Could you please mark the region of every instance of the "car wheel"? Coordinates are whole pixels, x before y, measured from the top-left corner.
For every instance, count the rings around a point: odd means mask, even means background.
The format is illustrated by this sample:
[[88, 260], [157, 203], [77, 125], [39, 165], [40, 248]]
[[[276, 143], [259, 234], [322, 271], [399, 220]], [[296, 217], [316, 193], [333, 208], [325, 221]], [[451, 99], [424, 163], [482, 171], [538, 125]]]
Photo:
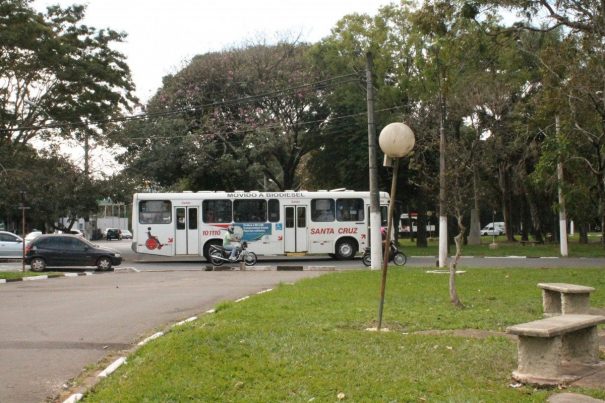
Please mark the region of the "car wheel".
[[98, 270], [103, 271], [107, 271], [111, 269], [112, 265], [111, 259], [107, 257], [100, 257], [97, 262], [97, 266]]
[[30, 263], [31, 271], [37, 272], [41, 272], [45, 270], [46, 268], [46, 263], [44, 259], [39, 257], [37, 257], [32, 259]]
[[335, 253], [338, 259], [344, 260], [345, 259], [350, 259], [354, 257], [356, 252], [356, 247], [353, 241], [349, 239], [345, 239], [338, 241], [336, 245], [336, 249]]
[[362, 261], [364, 265], [368, 267], [371, 266], [371, 254], [369, 253], [364, 253], [364, 255], [362, 257]]

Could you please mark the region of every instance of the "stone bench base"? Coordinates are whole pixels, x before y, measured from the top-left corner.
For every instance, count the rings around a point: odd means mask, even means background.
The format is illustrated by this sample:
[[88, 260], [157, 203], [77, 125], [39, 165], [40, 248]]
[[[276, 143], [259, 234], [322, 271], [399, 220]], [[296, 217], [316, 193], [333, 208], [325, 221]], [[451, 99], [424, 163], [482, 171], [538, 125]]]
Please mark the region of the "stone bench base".
[[549, 317], [564, 314], [588, 314], [590, 307], [590, 293], [594, 291], [594, 288], [585, 286], [562, 283], [539, 283], [537, 287], [542, 288], [544, 316]]
[[518, 368], [513, 373], [513, 378], [520, 382], [541, 385], [553, 385], [570, 383], [603, 367], [599, 360], [599, 342], [597, 325], [605, 322], [605, 316], [581, 315], [563, 315], [512, 326], [507, 329], [507, 333], [518, 335]]

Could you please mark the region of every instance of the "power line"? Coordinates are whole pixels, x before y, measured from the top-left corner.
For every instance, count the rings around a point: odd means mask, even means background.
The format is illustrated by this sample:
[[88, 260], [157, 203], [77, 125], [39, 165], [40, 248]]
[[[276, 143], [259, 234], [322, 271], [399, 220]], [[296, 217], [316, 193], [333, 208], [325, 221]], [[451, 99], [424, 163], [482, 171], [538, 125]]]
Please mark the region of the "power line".
[[[178, 135], [145, 137], [129, 137], [127, 142], [122, 142], [119, 144], [123, 146], [127, 143], [132, 143], [136, 141], [153, 140], [169, 140], [187, 138], [193, 137], [198, 138], [203, 138], [207, 136], [211, 136], [216, 134], [216, 132], [207, 132], [203, 133], [190, 133]], [[334, 117], [330, 117], [323, 119], [299, 122], [298, 125], [302, 126], [331, 121], [342, 120], [362, 116], [366, 116], [366, 110], [358, 113]], [[274, 125], [258, 126], [254, 128], [241, 130], [230, 131], [229, 134], [240, 135], [248, 133], [257, 132], [260, 130], [267, 130], [284, 128], [279, 124], [272, 124]], [[385, 112], [402, 109], [405, 106], [397, 106], [378, 110], [374, 112]], [[232, 144], [242, 143], [245, 141], [240, 139], [228, 141]]]
[[159, 112], [142, 113], [133, 115], [106, 119], [94, 122], [70, 122], [11, 128], [0, 128], [0, 131], [8, 132], [23, 131], [29, 131], [47, 129], [54, 129], [96, 126], [111, 123], [126, 122], [136, 120], [161, 118], [186, 113], [202, 111], [207, 108], [222, 106], [244, 104], [267, 98], [274, 97], [281, 94], [285, 94], [305, 88], [326, 85], [334, 85], [341, 86], [359, 80], [352, 80], [336, 81], [344, 78], [355, 77], [359, 75], [355, 73], [350, 73], [314, 82], [272, 91], [250, 96], [215, 102], [184, 108], [175, 109]]

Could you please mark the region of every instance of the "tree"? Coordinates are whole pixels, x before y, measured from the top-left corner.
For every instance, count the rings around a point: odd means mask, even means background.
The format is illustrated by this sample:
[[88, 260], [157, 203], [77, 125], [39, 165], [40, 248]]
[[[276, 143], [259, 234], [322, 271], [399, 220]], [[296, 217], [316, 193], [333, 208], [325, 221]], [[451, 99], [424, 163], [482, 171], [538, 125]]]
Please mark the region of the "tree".
[[[565, 102], [569, 107], [569, 119], [571, 130], [567, 133], [586, 147], [575, 148], [580, 153], [569, 157], [583, 161], [586, 171], [594, 177], [594, 185], [598, 195], [598, 209], [601, 222], [602, 243], [605, 247], [605, 94], [603, 90], [605, 83], [605, 44], [603, 40], [605, 36], [605, 9], [601, 2], [566, 0], [555, 2], [544, 0], [508, 0], [496, 4], [523, 11], [527, 19], [518, 23], [515, 28], [523, 30], [546, 32], [563, 27], [564, 40], [574, 44], [566, 49], [573, 49], [573, 57], [563, 59], [571, 65], [566, 72], [565, 81], [561, 83], [561, 92], [564, 96], [559, 99], [560, 108], [565, 109]], [[479, 2], [491, 6], [496, 2], [490, 1]], [[534, 18], [538, 19], [541, 25], [532, 24]], [[543, 17], [544, 13], [549, 17], [545, 25]], [[557, 74], [555, 69], [550, 68], [551, 73]], [[567, 120], [562, 115], [561, 120]]]
[[[144, 166], [149, 176], [168, 186], [180, 182], [198, 189], [257, 189], [265, 179], [279, 190], [299, 188], [304, 175], [306, 156], [320, 144], [321, 128], [327, 113], [322, 94], [337, 82], [322, 80], [323, 74], [312, 67], [307, 57], [308, 45], [283, 42], [272, 46], [262, 44], [196, 56], [188, 66], [173, 76], [166, 77], [162, 88], [146, 107], [150, 119], [130, 124], [123, 133], [127, 136], [117, 140], [129, 149], [123, 158], [130, 168], [140, 172]], [[148, 166], [144, 161], [155, 160], [167, 151], [173, 153], [169, 167]]]
[[33, 140], [49, 140], [75, 137], [76, 141], [104, 140], [105, 130], [111, 128], [135, 99], [129, 69], [122, 54], [112, 49], [113, 44], [124, 40], [124, 35], [108, 29], [100, 30], [80, 24], [86, 8], [82, 6], [73, 6], [63, 9], [57, 6], [49, 7], [46, 13], [38, 13], [30, 7], [31, 0], [7, 0], [0, 2], [0, 107], [0, 213], [10, 221], [14, 218], [15, 206], [22, 192], [26, 192], [27, 202], [32, 208], [33, 220], [52, 229], [59, 217], [70, 217], [72, 226], [76, 217], [84, 217], [96, 209], [96, 199], [101, 197], [86, 168], [84, 174], [71, 163], [57, 153], [53, 146], [47, 146], [44, 151], [36, 151]]
[[[28, 219], [35, 227], [48, 230], [56, 229], [69, 230], [77, 218], [88, 216], [90, 212], [95, 211], [97, 207], [96, 202], [100, 192], [95, 183], [82, 175], [82, 171], [76, 168], [62, 157], [50, 151], [45, 152], [40, 155], [34, 149], [21, 147], [20, 151], [10, 158], [13, 162], [12, 166], [0, 173], [0, 186], [3, 190], [0, 200], [0, 210], [9, 222], [17, 222], [20, 214], [17, 209], [17, 205], [20, 201], [22, 191], [25, 196], [25, 202], [30, 209]], [[0, 156], [12, 155], [12, 146], [0, 147]], [[66, 217], [70, 220], [66, 227], [57, 221], [62, 217]]]
[[120, 116], [123, 109], [129, 110], [131, 102], [135, 101], [129, 69], [122, 54], [112, 49], [112, 44], [123, 40], [125, 35], [108, 29], [100, 30], [80, 24], [85, 12], [85, 7], [76, 5], [63, 9], [58, 6], [49, 7], [45, 14], [35, 12], [29, 4], [31, 0], [5, 0], [0, 5], [0, 15], [7, 17], [0, 19], [0, 146], [9, 143], [24, 145], [40, 134], [47, 138], [59, 135], [72, 136], [75, 128], [89, 129], [93, 125], [100, 129], [110, 126], [113, 118]]
[[[331, 35], [313, 47], [312, 52], [317, 67], [335, 76], [349, 73], [353, 70], [363, 77], [366, 52], [372, 52], [374, 61], [375, 122], [378, 129], [392, 122], [403, 121], [417, 129], [421, 128], [418, 123], [424, 116], [416, 116], [414, 108], [409, 107], [415, 102], [410, 96], [410, 81], [413, 76], [413, 65], [408, 57], [410, 44], [408, 38], [412, 29], [409, 19], [409, 5], [391, 5], [382, 8], [375, 17], [357, 14], [346, 16], [338, 22]], [[367, 120], [365, 83], [353, 82], [334, 89], [326, 98], [331, 112], [323, 129], [324, 136], [322, 146], [312, 153], [310, 161], [312, 183], [321, 188], [345, 187], [359, 189], [368, 189], [367, 130]], [[417, 211], [421, 221], [425, 210], [433, 210], [433, 202], [421, 183], [430, 173], [409, 169], [409, 158], [399, 165], [397, 203], [397, 212], [394, 225], [397, 229], [401, 211]], [[390, 183], [389, 171], [379, 166], [379, 187], [387, 191]], [[426, 235], [417, 237], [418, 246], [427, 246]], [[423, 143], [426, 137], [423, 133], [418, 142]]]

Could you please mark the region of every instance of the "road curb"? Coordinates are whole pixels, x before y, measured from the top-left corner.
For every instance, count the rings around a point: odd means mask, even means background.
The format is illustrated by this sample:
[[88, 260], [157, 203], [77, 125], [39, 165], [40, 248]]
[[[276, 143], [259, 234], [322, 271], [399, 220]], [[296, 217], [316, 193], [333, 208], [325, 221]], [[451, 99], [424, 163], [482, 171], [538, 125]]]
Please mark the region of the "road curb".
[[336, 266], [313, 266], [291, 265], [281, 265], [269, 266], [265, 265], [253, 266], [247, 266], [242, 270], [237, 266], [217, 266], [207, 265], [202, 269], [205, 271], [337, 271]]
[[84, 272], [82, 273], [71, 273], [55, 274], [34, 276], [30, 276], [12, 279], [0, 279], [0, 284], [5, 284], [17, 282], [33, 281], [37, 281], [58, 278], [67, 277], [71, 277], [88, 276], [92, 275], [103, 274], [98, 272]]

